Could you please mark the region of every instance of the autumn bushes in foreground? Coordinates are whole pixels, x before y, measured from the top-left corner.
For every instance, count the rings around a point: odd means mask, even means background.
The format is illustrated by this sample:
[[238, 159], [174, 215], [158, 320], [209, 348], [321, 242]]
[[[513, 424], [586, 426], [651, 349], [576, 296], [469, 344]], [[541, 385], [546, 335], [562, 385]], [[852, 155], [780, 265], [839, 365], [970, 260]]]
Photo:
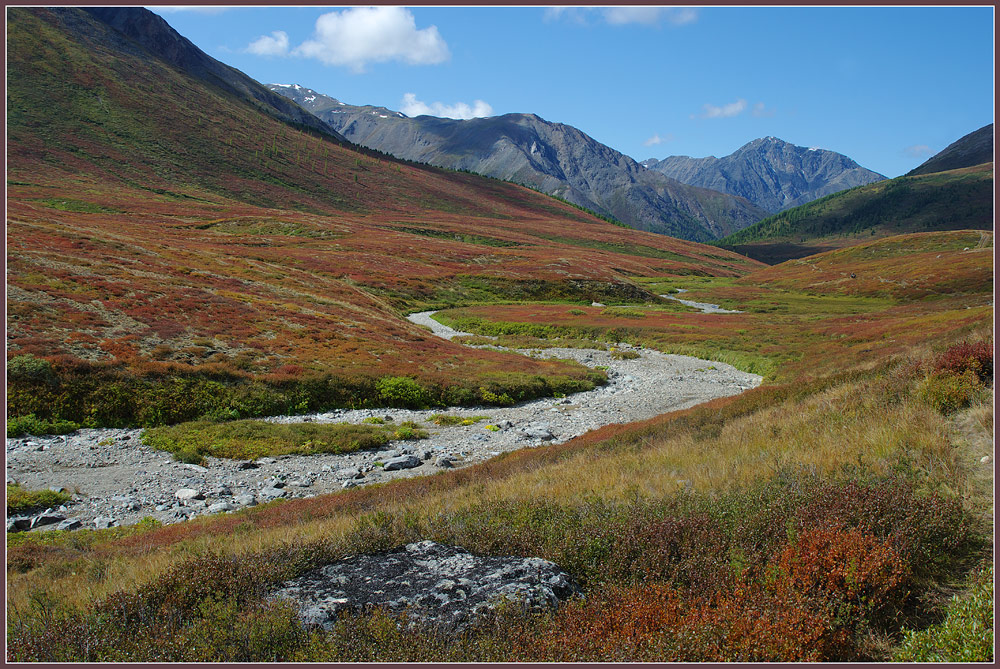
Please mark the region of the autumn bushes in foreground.
[[949, 348], [934, 361], [930, 370], [919, 391], [922, 398], [941, 413], [949, 414], [970, 405], [976, 398], [982, 396], [984, 389], [993, 384], [994, 378], [992, 341], [964, 341]]
[[[832, 482], [801, 474], [782, 474], [751, 489], [718, 495], [692, 493], [615, 503], [595, 499], [572, 505], [486, 501], [469, 508], [425, 517], [380, 511], [358, 517], [356, 528], [337, 539], [286, 545], [242, 555], [202, 554], [183, 562], [134, 592], [120, 592], [77, 612], [43, 601], [9, 612], [8, 659], [13, 660], [446, 661], [670, 661], [814, 661], [873, 658], [869, 637], [896, 634], [922, 614], [920, 607], [932, 581], [953, 573], [982, 549], [971, 519], [956, 501], [918, 493], [904, 479], [844, 477]], [[546, 614], [532, 614], [510, 605], [462, 636], [399, 626], [393, 616], [377, 612], [342, 617], [332, 632], [304, 629], [287, 608], [267, 601], [267, 593], [277, 584], [319, 564], [351, 554], [382, 551], [420, 538], [458, 544], [481, 554], [544, 556], [566, 569], [583, 586], [584, 596]]]

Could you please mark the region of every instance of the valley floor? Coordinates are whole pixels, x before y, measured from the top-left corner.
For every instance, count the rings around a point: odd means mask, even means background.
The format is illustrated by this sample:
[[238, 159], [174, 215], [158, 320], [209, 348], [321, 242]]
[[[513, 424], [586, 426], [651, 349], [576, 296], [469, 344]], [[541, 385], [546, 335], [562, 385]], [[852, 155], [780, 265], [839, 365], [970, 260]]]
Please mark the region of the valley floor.
[[[739, 393], [759, 385], [762, 377], [740, 371], [726, 364], [620, 345], [618, 350], [634, 351], [638, 358], [619, 360], [606, 351], [556, 348], [531, 353], [538, 356], [573, 359], [587, 366], [607, 368], [608, 383], [591, 391], [562, 398], [530, 401], [511, 407], [455, 408], [419, 411], [399, 409], [340, 410], [308, 415], [271, 417], [272, 422], [360, 423], [380, 418], [391, 425], [414, 420], [430, 433], [427, 440], [393, 441], [381, 448], [342, 454], [288, 455], [257, 460], [254, 465], [221, 458], [206, 458], [206, 467], [174, 461], [173, 455], [142, 444], [139, 429], [84, 429], [67, 436], [31, 437], [7, 439], [7, 479], [30, 489], [63, 488], [74, 495], [71, 501], [49, 514], [50, 522], [37, 529], [69, 528], [74, 520], [86, 527], [134, 524], [147, 516], [168, 524], [200, 515], [228, 511], [277, 498], [311, 497], [347, 488], [436, 473], [449, 468], [467, 466], [517, 449], [567, 441], [604, 425], [630, 423]], [[411, 315], [412, 322], [429, 326], [435, 335], [447, 338], [465, 334], [436, 322], [425, 312]], [[436, 426], [430, 417], [443, 412], [466, 419], [481, 417], [470, 425]], [[386, 470], [391, 459], [414, 455], [404, 468]], [[183, 488], [196, 491], [201, 499], [182, 501], [175, 495]]]

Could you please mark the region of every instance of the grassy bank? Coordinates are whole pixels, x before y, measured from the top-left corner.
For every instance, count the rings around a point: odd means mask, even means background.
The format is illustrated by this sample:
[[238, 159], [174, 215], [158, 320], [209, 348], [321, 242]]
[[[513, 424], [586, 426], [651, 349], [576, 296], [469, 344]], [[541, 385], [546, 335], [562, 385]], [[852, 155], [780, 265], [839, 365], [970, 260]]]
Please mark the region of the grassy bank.
[[[310, 499], [294, 500], [95, 542], [27, 537], [9, 549], [9, 659], [78, 660], [149, 659], [171, 660], [476, 661], [529, 660], [803, 660], [887, 659], [909, 629], [922, 629], [941, 618], [930, 593], [976, 569], [989, 555], [988, 528], [980, 512], [985, 492], [974, 484], [977, 454], [970, 453], [957, 426], [973, 417], [973, 429], [988, 433], [993, 428], [989, 385], [981, 381], [966, 407], [944, 414], [920, 390], [930, 375], [975, 370], [973, 357], [959, 371], [943, 365], [955, 355], [943, 353], [850, 370], [805, 384], [776, 384], [632, 426], [611, 426], [561, 445], [513, 453], [467, 469]], [[587, 598], [538, 617], [507, 610], [477, 631], [446, 641], [432, 630], [403, 632], [382, 614], [346, 618], [329, 634], [303, 629], [288, 610], [265, 601], [270, 587], [315, 565], [350, 554], [383, 550], [423, 538], [461, 545], [479, 554], [541, 556], [556, 561], [582, 585]]]

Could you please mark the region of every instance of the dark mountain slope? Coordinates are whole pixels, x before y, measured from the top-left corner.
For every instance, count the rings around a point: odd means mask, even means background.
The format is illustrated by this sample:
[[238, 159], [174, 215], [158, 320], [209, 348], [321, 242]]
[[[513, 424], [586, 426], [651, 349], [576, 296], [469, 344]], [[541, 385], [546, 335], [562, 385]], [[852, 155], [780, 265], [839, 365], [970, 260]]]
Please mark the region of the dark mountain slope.
[[992, 123], [957, 140], [913, 170], [905, 176], [912, 176], [968, 167], [994, 161], [994, 148], [993, 125]]
[[283, 120], [294, 122], [318, 130], [329, 131], [314, 116], [237, 70], [207, 55], [187, 39], [180, 35], [159, 16], [145, 9], [130, 7], [83, 7], [84, 11], [137, 43], [151, 54], [175, 66], [189, 75], [250, 101], [263, 110]]
[[653, 159], [642, 162], [646, 167], [682, 182], [740, 196], [773, 213], [797, 206], [829, 194], [857, 186], [884, 180], [884, 176], [861, 167], [853, 160], [836, 152], [797, 146], [774, 137], [767, 137], [750, 142], [728, 156], [722, 157], [692, 158], [684, 156], [673, 156], [660, 161]]
[[739, 197], [690, 186], [648, 171], [630, 158], [602, 144], [572, 126], [549, 122], [533, 114], [508, 114], [495, 117], [457, 120], [424, 116], [410, 118], [398, 112], [378, 107], [349, 105], [301, 86], [272, 84], [268, 87], [298, 102], [353, 142], [402, 158], [485, 175], [522, 184], [614, 218], [636, 228], [698, 241], [714, 239], [758, 221], [767, 213]]
[[823, 250], [848, 246], [876, 238], [916, 232], [993, 229], [993, 169], [991, 163], [974, 167], [924, 175], [900, 177], [834, 194], [796, 208], [775, 215], [719, 241], [718, 245], [770, 263], [813, 254]]

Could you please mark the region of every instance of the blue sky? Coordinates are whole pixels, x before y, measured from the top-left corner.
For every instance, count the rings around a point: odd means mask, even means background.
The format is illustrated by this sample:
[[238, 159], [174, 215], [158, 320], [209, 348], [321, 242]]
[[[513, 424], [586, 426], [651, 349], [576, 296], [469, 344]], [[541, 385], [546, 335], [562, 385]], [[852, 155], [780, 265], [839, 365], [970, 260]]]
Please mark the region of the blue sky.
[[380, 105], [412, 115], [427, 113], [457, 117], [531, 111], [550, 121], [569, 124], [637, 160], [671, 155], [724, 156], [757, 137], [775, 136], [798, 145], [830, 149], [850, 156], [863, 166], [891, 177], [905, 173], [956, 139], [994, 120], [993, 7], [735, 7], [661, 8], [421, 7], [323, 7], [151, 8], [207, 53], [264, 83], [297, 83], [351, 104]]

